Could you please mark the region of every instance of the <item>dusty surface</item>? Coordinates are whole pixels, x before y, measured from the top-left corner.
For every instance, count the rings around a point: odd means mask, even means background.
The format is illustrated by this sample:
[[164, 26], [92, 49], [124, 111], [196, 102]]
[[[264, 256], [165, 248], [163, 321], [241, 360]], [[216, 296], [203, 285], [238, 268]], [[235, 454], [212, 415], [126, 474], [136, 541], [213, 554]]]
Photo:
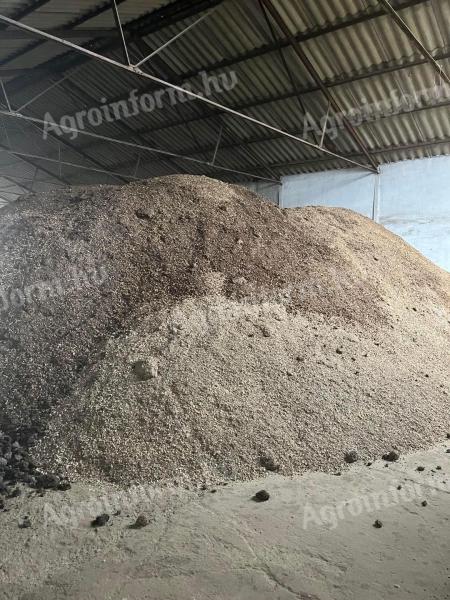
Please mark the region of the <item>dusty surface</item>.
[[[408, 456], [386, 468], [381, 460], [369, 467], [358, 465], [343, 471], [341, 477], [316, 473], [290, 479], [275, 475], [259, 480], [216, 487], [216, 493], [152, 488], [130, 496], [114, 486], [78, 484], [71, 491], [33, 499], [18, 498], [8, 513], [0, 513], [0, 600], [221, 600], [292, 600], [445, 600], [450, 598], [449, 542], [450, 500], [450, 457], [443, 442], [432, 451]], [[88, 524], [107, 504], [114, 511], [121, 509], [121, 515], [112, 518], [107, 526], [94, 530]], [[141, 512], [151, 520], [147, 528], [137, 530], [128, 528]], [[272, 495], [266, 503], [255, 504], [250, 498], [263, 487]], [[32, 528], [19, 530], [18, 524], [26, 513], [30, 516]], [[376, 519], [382, 520], [382, 529], [372, 527]], [[417, 472], [417, 466], [425, 466], [424, 472]], [[65, 514], [67, 521], [58, 524]]]
[[[381, 456], [395, 446], [402, 451], [424, 447], [435, 439], [442, 439], [450, 427], [449, 324], [443, 323], [441, 329], [422, 330], [422, 323], [429, 320], [424, 308], [402, 320], [402, 328], [371, 328], [318, 315], [293, 315], [280, 303], [245, 304], [216, 297], [179, 303], [161, 323], [156, 323], [152, 313], [139, 320], [139, 327], [122, 339], [110, 342], [95, 382], [86, 393], [84, 386], [73, 393], [71, 403], [57, 410], [36, 453], [42, 463], [70, 478], [88, 476], [94, 479], [109, 478], [117, 482], [171, 480], [197, 483], [250, 478], [266, 473], [263, 464], [267, 459], [284, 474], [340, 468], [347, 450], [356, 449], [360, 457], [369, 460]], [[130, 366], [140, 360], [157, 369], [157, 376], [141, 382]]]
[[0, 289], [3, 299], [0, 333], [0, 428], [27, 437], [34, 432], [41, 438], [33, 453], [43, 465], [72, 477], [103, 479], [119, 482], [169, 480], [202, 482], [252, 478], [263, 473], [267, 463], [287, 474], [312, 469], [333, 469], [342, 463], [345, 451], [356, 449], [362, 457], [379, 456], [396, 445], [401, 450], [424, 448], [440, 439], [449, 428], [450, 275], [440, 270], [396, 236], [363, 217], [344, 209], [310, 208], [283, 211], [243, 189], [206, 178], [175, 176], [127, 186], [76, 189], [28, 198], [14, 207], [0, 210]]

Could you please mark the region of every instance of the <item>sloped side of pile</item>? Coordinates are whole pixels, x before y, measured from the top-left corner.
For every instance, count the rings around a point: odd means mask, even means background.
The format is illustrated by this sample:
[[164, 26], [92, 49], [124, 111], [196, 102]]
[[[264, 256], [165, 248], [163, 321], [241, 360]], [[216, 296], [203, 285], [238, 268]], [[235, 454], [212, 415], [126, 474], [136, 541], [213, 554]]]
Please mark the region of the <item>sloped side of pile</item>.
[[159, 481], [202, 484], [261, 476], [268, 468], [287, 475], [308, 470], [340, 469], [346, 452], [356, 448], [361, 460], [374, 460], [395, 447], [402, 452], [423, 447], [444, 438], [449, 426], [449, 399], [450, 381], [448, 363], [449, 324], [430, 330], [425, 324], [437, 323], [426, 311], [398, 314], [403, 324], [370, 328], [336, 318], [313, 313], [291, 313], [284, 302], [244, 303], [217, 295], [198, 299], [186, 299], [155, 321], [154, 314], [147, 314], [132, 332], [108, 345], [105, 358], [90, 389], [78, 388], [71, 402], [56, 410], [47, 434], [36, 450], [40, 461], [72, 478], [108, 479], [121, 483]]
[[[404, 437], [395, 441], [406, 448], [429, 444], [445, 426], [447, 410], [450, 277], [398, 238], [373, 222], [344, 209], [311, 208], [283, 211], [243, 189], [202, 177], [174, 176], [126, 186], [77, 189], [26, 198], [16, 206], [0, 211], [0, 289], [3, 299], [0, 333], [0, 427], [36, 439], [49, 432], [36, 449], [37, 457], [73, 475], [89, 474], [118, 480], [135, 479], [246, 477], [258, 472], [260, 455], [277, 447], [277, 460], [285, 471], [332, 465], [334, 456], [352, 441], [350, 430], [362, 442], [372, 433], [380, 442], [366, 443], [367, 451], [394, 439], [381, 435], [382, 423], [390, 423], [395, 434], [407, 398], [410, 406], [403, 419]], [[341, 332], [368, 346], [360, 356], [340, 354]], [[181, 321], [206, 323], [203, 335], [180, 334], [174, 315], [179, 311]], [[335, 433], [318, 449], [319, 433], [332, 412], [336, 417]], [[345, 396], [337, 406], [332, 400], [341, 388], [347, 389], [356, 421], [341, 421], [350, 400]], [[301, 424], [302, 420], [318, 430], [313, 440]], [[341, 356], [340, 377], [334, 375], [334, 361]], [[274, 365], [294, 373], [280, 378]], [[367, 414], [356, 410], [370, 403]], [[309, 410], [315, 419], [304, 419]], [[191, 348], [188, 357], [180, 349]]]

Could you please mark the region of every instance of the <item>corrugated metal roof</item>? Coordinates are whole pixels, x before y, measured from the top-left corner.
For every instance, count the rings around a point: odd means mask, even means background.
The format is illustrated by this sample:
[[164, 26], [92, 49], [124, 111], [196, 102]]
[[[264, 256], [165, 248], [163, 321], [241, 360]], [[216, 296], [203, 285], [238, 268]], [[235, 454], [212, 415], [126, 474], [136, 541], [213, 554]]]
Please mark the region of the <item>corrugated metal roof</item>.
[[[41, 94], [23, 113], [41, 119], [49, 110], [55, 119], [128, 98], [130, 92], [160, 94], [163, 106], [96, 127], [88, 125], [86, 131], [211, 162], [220, 130], [222, 134], [215, 164], [273, 179], [285, 174], [346, 167], [346, 163], [271, 131], [193, 101], [172, 103], [170, 96], [148, 80], [89, 59], [73, 69], [57, 68], [67, 50], [53, 43], [7, 37], [0, 45], [1, 66], [14, 108]], [[439, 77], [388, 15], [383, 14], [377, 0], [271, 0], [343, 111], [364, 110], [366, 117], [355, 128], [376, 162], [387, 162], [450, 153], [449, 91], [436, 101], [429, 96], [440, 82]], [[230, 0], [222, 2], [214, 13], [162, 51], [147, 64], [150, 73], [177, 84], [189, 84], [193, 90], [205, 93], [205, 77], [215, 77], [222, 87], [209, 96], [220, 103], [317, 144], [329, 104], [304, 65], [257, 0]], [[61, 180], [79, 183], [95, 180], [110, 182], [119, 180], [98, 171], [109, 170], [129, 176], [150, 176], [179, 171], [205, 173], [230, 180], [241, 180], [242, 176], [139, 149], [81, 135], [72, 140], [70, 135], [43, 140], [41, 127], [24, 123], [14, 129], [9, 116], [0, 130], [0, 144], [22, 150], [26, 146], [54, 160], [62, 153], [68, 162], [96, 168], [97, 172], [65, 167], [61, 178], [57, 164], [33, 159], [32, 164], [43, 166]], [[212, 2], [176, 0], [172, 2], [126, 0], [118, 4], [122, 20], [131, 29], [139, 18], [143, 44], [129, 43], [130, 56], [136, 60], [161, 46], [200, 17]], [[444, 71], [450, 73], [450, 0], [397, 0], [401, 16], [440, 63]], [[69, 27], [78, 22], [77, 29], [114, 28], [113, 14], [104, 4], [89, 0], [76, 1], [49, 0], [23, 18], [24, 22], [38, 28]], [[324, 146], [337, 153], [368, 163], [345, 128], [332, 126], [338, 119], [332, 110]], [[0, 13], [12, 16], [26, 10], [31, 1], [0, 0]], [[49, 71], [43, 71], [40, 80], [21, 78], [12, 69], [36, 68], [52, 58]], [[113, 48], [109, 37], [105, 52], [117, 60], [123, 60], [118, 41]], [[150, 11], [158, 17], [151, 25], [152, 32], [147, 34], [141, 17]], [[63, 77], [67, 78], [50, 90], [44, 91]], [[88, 43], [88, 36], [77, 43]]]

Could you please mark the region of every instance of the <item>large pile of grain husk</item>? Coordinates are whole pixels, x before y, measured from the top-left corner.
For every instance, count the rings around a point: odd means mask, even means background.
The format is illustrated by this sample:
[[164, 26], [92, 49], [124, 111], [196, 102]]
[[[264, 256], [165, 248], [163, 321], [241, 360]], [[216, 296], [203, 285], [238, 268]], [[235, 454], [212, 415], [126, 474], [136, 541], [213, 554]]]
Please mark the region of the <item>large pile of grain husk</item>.
[[169, 480], [201, 482], [256, 476], [268, 467], [289, 473], [310, 469], [332, 469], [342, 463], [345, 451], [356, 448], [362, 458], [377, 456], [396, 445], [401, 451], [424, 447], [442, 438], [449, 426], [450, 275], [436, 267], [399, 238], [365, 218], [347, 210], [324, 208], [282, 210], [241, 188], [202, 177], [174, 176], [121, 187], [94, 187], [27, 197], [15, 206], [0, 211], [0, 289], [3, 299], [0, 333], [0, 427], [35, 443], [34, 454], [43, 465], [73, 477], [108, 478], [119, 482]]

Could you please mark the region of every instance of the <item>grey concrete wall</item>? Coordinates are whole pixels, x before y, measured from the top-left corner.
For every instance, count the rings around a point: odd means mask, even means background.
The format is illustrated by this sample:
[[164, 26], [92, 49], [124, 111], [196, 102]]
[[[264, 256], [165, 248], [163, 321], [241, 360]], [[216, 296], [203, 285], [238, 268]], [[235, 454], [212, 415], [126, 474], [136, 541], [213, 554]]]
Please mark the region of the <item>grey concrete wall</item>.
[[[382, 166], [379, 178], [379, 190], [378, 207], [375, 211], [376, 220], [400, 236], [434, 262], [450, 272], [450, 156], [417, 160], [400, 162]], [[284, 177], [280, 196], [280, 204], [285, 207], [312, 205], [322, 205], [346, 207], [372, 218], [374, 214], [374, 202], [377, 176], [370, 173], [354, 169]]]

